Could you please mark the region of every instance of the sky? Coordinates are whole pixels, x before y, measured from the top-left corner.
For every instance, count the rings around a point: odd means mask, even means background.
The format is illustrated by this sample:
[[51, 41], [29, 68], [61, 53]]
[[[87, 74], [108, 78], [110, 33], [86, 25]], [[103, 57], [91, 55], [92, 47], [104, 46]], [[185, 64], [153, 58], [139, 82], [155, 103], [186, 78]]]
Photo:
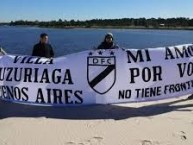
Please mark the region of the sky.
[[163, 18], [180, 17], [184, 17], [193, 18], [193, 0], [0, 0], [0, 22], [7, 22], [19, 20], [33, 20], [46, 21], [62, 19], [63, 20], [72, 20], [70, 19], [79, 20], [102, 19], [127, 18], [139, 18], [143, 17], [148, 18], [156, 18], [160, 17]]

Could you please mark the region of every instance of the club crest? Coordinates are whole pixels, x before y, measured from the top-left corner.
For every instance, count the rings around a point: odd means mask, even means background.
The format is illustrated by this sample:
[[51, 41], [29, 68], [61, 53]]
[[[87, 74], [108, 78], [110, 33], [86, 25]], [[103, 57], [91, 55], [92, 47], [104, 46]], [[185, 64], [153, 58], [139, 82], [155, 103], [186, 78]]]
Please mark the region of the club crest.
[[96, 92], [100, 94], [104, 94], [108, 92], [113, 86], [115, 84], [116, 78], [116, 59], [113, 52], [110, 53], [110, 56], [102, 56], [102, 52], [99, 52], [99, 56], [93, 56], [92, 53], [89, 53], [89, 55], [87, 58], [87, 78], [89, 86]]

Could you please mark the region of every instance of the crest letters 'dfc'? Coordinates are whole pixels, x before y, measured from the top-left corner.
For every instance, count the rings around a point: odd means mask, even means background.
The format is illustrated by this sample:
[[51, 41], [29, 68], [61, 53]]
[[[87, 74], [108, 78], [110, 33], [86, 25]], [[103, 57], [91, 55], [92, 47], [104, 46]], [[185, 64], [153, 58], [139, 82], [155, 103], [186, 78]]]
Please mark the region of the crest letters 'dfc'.
[[88, 56], [87, 61], [87, 79], [90, 87], [96, 92], [100, 94], [104, 94], [108, 92], [111, 89], [115, 83], [116, 79], [116, 61], [115, 56]]

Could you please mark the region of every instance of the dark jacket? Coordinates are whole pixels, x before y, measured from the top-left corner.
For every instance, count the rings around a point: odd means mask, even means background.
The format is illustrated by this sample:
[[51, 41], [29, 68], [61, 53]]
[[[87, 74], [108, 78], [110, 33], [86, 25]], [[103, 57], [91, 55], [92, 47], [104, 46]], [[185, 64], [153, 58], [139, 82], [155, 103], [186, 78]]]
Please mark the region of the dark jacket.
[[113, 42], [109, 44], [110, 43], [106, 43], [104, 40], [97, 48], [98, 49], [115, 49], [119, 47], [113, 43]]
[[39, 42], [38, 44], [34, 45], [33, 49], [32, 56], [36, 56], [49, 58], [54, 57], [54, 52], [52, 46], [49, 44], [44, 44]]

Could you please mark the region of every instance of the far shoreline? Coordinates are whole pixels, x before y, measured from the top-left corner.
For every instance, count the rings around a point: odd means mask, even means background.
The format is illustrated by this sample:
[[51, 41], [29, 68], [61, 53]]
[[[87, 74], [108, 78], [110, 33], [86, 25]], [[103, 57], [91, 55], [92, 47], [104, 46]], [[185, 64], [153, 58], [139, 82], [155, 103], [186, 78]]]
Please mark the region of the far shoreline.
[[156, 27], [158, 28], [152, 27], [136, 26], [88, 26], [90, 27], [86, 26], [68, 26], [60, 27], [54, 26], [50, 27], [38, 26], [34, 26], [36, 27], [43, 28], [47, 28], [62, 29], [80, 29], [78, 28], [82, 29], [80, 28], [85, 29], [123, 29], [130, 30], [128, 29], [144, 30], [142, 29], [147, 30], [193, 30], [193, 27]]
[[30, 27], [45, 28], [61, 29], [80, 29], [78, 28], [83, 29], [127, 29], [130, 30], [128, 29], [144, 30], [142, 29], [147, 30], [193, 30], [193, 27], [155, 27], [157, 28], [153, 27], [137, 26], [64, 26], [60, 27], [56, 26], [46, 26], [30, 25], [0, 25], [1, 26], [19, 27]]

